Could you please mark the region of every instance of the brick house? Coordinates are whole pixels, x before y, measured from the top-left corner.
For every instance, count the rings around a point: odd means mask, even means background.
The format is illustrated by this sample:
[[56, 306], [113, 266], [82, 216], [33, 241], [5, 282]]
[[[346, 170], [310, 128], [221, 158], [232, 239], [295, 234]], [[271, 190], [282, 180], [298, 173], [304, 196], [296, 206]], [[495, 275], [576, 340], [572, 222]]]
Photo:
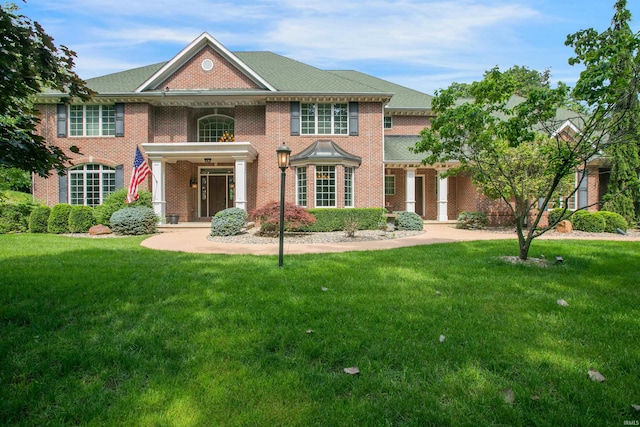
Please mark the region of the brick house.
[[[307, 207], [385, 207], [416, 212], [427, 220], [445, 221], [453, 219], [462, 211], [483, 210], [493, 214], [499, 220], [504, 210], [480, 197], [468, 177], [441, 178], [438, 174], [451, 164], [421, 165], [421, 157], [407, 150], [417, 141], [419, 131], [429, 125], [431, 96], [357, 71], [327, 71], [269, 52], [231, 52], [205, 32], [168, 61], [88, 80], [86, 84], [98, 94], [90, 103], [61, 103], [60, 93], [46, 92], [37, 97], [37, 107], [42, 115], [39, 131], [48, 141], [64, 149], [74, 162], [66, 176], [34, 177], [34, 198], [48, 204], [65, 203], [96, 206], [111, 192], [129, 183], [136, 145], [140, 148], [153, 172], [140, 187], [152, 191], [154, 209], [160, 218], [178, 214], [181, 221], [208, 221], [217, 211], [236, 206], [248, 211], [279, 199], [280, 172], [276, 162], [276, 148], [284, 143], [292, 149], [291, 166], [287, 174], [286, 201]], [[71, 154], [70, 146], [78, 146], [81, 155]], [[595, 186], [590, 193], [599, 194]]]

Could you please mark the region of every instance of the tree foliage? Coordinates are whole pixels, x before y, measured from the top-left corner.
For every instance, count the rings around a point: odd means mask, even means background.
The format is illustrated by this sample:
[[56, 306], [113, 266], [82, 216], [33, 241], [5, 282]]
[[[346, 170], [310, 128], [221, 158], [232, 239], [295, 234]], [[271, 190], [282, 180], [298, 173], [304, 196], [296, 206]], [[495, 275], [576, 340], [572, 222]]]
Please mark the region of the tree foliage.
[[66, 95], [78, 97], [83, 100], [89, 99], [92, 93], [73, 70], [76, 53], [64, 46], [56, 47], [52, 39], [38, 23], [18, 13], [16, 5], [0, 5], [0, 103], [0, 165], [18, 168], [47, 177], [52, 169], [62, 172], [66, 169], [69, 158], [62, 149], [48, 142], [35, 131], [39, 120], [38, 115], [32, 104], [33, 96], [47, 89], [59, 91], [66, 100]]
[[638, 99], [640, 88], [639, 74], [640, 62], [640, 33], [634, 34], [630, 27], [631, 14], [626, 8], [626, 0], [618, 0], [615, 5], [615, 11], [610, 28], [601, 33], [589, 29], [570, 35], [566, 43], [576, 47], [576, 57], [570, 59], [570, 64], [584, 63], [587, 67], [583, 73], [575, 91], [576, 95], [592, 103], [601, 97], [611, 104], [610, 133], [611, 142], [605, 151], [611, 161], [611, 173], [607, 194], [605, 198], [605, 208], [620, 214], [629, 222], [634, 222], [640, 210], [640, 198], [638, 176], [640, 172], [640, 131], [637, 124], [640, 119], [640, 109]]
[[624, 0], [617, 0], [613, 25], [602, 34], [591, 28], [568, 36], [566, 43], [575, 49], [575, 57], [569, 59], [570, 64], [584, 64], [585, 68], [572, 93], [572, 98], [586, 106], [588, 114], [557, 114], [568, 97], [567, 86], [533, 88], [524, 99], [517, 97], [518, 87], [513, 77], [495, 68], [486, 73], [483, 80], [470, 85], [469, 92], [472, 98], [461, 103], [458, 99], [459, 87], [455, 86], [438, 92], [433, 102], [434, 112], [438, 114], [431, 127], [423, 130], [413, 151], [426, 154], [424, 164], [459, 160], [461, 165], [448, 173], [470, 172], [479, 188], [490, 198], [503, 200], [510, 209], [515, 221], [519, 245], [519, 257], [526, 260], [532, 240], [555, 226], [553, 220], [545, 227], [540, 226], [543, 213], [549, 203], [561, 196], [568, 197], [575, 195], [578, 187], [569, 187], [576, 170], [585, 169], [591, 159], [625, 142], [628, 129], [622, 130], [622, 117], [629, 117], [632, 113], [624, 95], [637, 98], [638, 58], [628, 62], [628, 52], [638, 52], [639, 36], [619, 29], [631, 19]]
[[[566, 87], [530, 91], [528, 99], [516, 96], [517, 87], [509, 75], [495, 68], [486, 73], [482, 81], [473, 83], [470, 88], [472, 99], [460, 104], [453, 92], [447, 89], [439, 92], [433, 102], [434, 110], [438, 115], [432, 122], [432, 127], [423, 130], [414, 151], [428, 154], [423, 162], [429, 164], [453, 160], [460, 162], [460, 167], [450, 170], [449, 174], [456, 174], [462, 171], [468, 172], [479, 189], [490, 199], [502, 199], [510, 209], [515, 221], [520, 247], [519, 255], [523, 260], [527, 258], [531, 241], [554, 225], [538, 228], [543, 212], [538, 206], [539, 200], [543, 198], [543, 209], [549, 201], [570, 196], [576, 191], [567, 184], [579, 166], [583, 167], [597, 149], [584, 137], [569, 139], [556, 132], [564, 122], [556, 119], [557, 111], [566, 95]], [[527, 230], [529, 214], [534, 214], [533, 226]], [[583, 120], [576, 114], [574, 121]]]
[[[552, 89], [550, 84], [551, 74], [549, 68], [541, 72], [527, 68], [529, 67], [516, 65], [503, 72], [504, 77], [511, 79], [515, 87], [513, 94], [526, 98], [534, 92], [543, 91]], [[576, 112], [585, 112], [584, 106], [571, 98], [568, 86], [564, 82], [560, 82], [556, 85], [562, 89], [565, 96], [561, 104], [563, 107]], [[448, 88], [459, 98], [472, 98], [471, 88], [473, 84], [453, 82]]]

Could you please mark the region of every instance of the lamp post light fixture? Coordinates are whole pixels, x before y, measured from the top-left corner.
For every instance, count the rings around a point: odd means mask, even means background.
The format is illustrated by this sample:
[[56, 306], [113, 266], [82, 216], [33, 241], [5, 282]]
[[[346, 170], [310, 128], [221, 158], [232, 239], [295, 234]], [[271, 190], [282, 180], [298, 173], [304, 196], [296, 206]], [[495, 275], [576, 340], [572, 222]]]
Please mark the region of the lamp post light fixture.
[[284, 233], [285, 189], [286, 170], [289, 166], [291, 149], [283, 143], [276, 151], [277, 155], [278, 166], [281, 171], [280, 207], [279, 237], [279, 267], [282, 267], [283, 263], [283, 253]]

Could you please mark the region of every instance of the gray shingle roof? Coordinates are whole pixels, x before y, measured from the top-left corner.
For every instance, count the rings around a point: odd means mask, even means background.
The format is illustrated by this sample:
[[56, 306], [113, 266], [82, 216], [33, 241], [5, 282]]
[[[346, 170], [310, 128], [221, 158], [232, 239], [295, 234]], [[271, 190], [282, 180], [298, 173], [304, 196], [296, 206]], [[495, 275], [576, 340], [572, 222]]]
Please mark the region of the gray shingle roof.
[[[271, 52], [233, 52], [236, 56], [271, 85], [279, 91], [293, 93], [298, 92], [306, 94], [378, 94], [382, 96], [393, 95], [389, 106], [393, 108], [420, 109], [429, 109], [431, 104], [431, 96], [357, 71], [326, 71]], [[87, 80], [87, 86], [100, 94], [122, 94], [131, 93], [163, 67], [167, 62], [163, 62], [146, 66], [98, 77]]]
[[431, 104], [433, 96], [372, 76], [361, 72], [350, 70], [335, 70], [330, 72], [353, 81], [370, 86], [382, 91], [394, 93], [393, 97], [386, 107], [389, 109], [431, 109]]
[[93, 90], [101, 94], [116, 93], [131, 93], [151, 76], [166, 64], [166, 62], [154, 64], [133, 69], [98, 77], [87, 80], [87, 86]]
[[233, 52], [236, 56], [279, 91], [290, 92], [319, 93], [385, 93], [385, 91], [378, 88], [372, 87], [355, 80], [345, 78], [335, 74], [271, 52]]
[[410, 151], [409, 148], [414, 147], [416, 142], [420, 141], [420, 137], [415, 135], [404, 136], [400, 135], [388, 135], [384, 137], [384, 162], [399, 162], [420, 163], [426, 157], [424, 153], [417, 154]]

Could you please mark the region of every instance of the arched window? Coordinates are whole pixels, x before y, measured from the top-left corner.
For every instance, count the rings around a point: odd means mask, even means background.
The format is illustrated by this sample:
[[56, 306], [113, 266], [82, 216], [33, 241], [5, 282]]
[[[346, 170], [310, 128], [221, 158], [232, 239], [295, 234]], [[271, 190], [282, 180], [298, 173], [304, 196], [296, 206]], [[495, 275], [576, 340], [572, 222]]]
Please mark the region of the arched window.
[[87, 164], [74, 167], [69, 170], [69, 203], [72, 205], [85, 205], [94, 207], [102, 203], [107, 196], [115, 191], [116, 182], [115, 173], [115, 168], [106, 166], [99, 164]]
[[234, 119], [228, 116], [216, 115], [204, 117], [198, 120], [198, 142], [227, 142], [234, 141]]

